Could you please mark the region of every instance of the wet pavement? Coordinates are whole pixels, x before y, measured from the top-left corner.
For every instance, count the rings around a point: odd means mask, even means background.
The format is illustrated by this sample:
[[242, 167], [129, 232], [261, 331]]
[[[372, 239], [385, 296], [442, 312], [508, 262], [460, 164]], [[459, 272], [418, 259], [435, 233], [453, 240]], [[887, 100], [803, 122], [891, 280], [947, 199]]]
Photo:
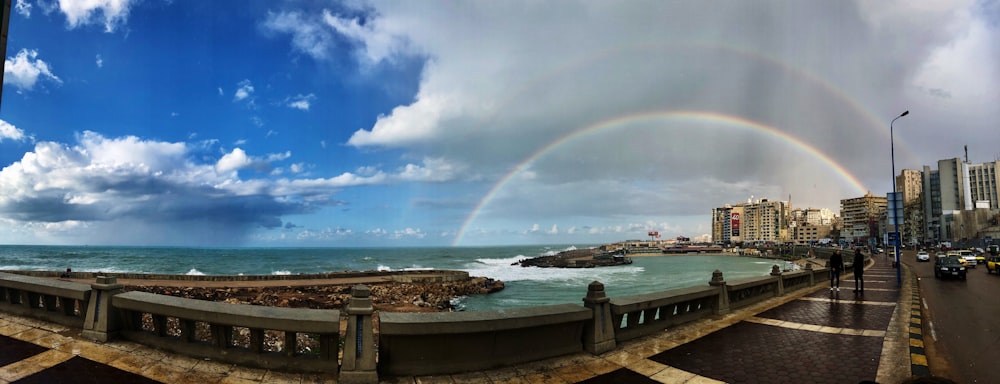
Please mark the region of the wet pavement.
[[[907, 272], [901, 285], [897, 283], [895, 270], [884, 260], [878, 260], [865, 273], [865, 292], [854, 293], [853, 280], [843, 280], [840, 291], [830, 291], [825, 283], [705, 321], [675, 327], [651, 336], [620, 344], [616, 350], [598, 356], [582, 353], [494, 370], [448, 375], [413, 377], [382, 377], [382, 382], [397, 383], [813, 383], [857, 383], [868, 380], [883, 383], [898, 383], [915, 373], [927, 373], [925, 361], [911, 358], [912, 332], [921, 332], [911, 326], [911, 297], [915, 297], [913, 280]], [[173, 355], [130, 342], [93, 343], [80, 338], [78, 332], [64, 327], [0, 313], [0, 383], [305, 383], [336, 382], [336, 375], [294, 374], [249, 368]]]

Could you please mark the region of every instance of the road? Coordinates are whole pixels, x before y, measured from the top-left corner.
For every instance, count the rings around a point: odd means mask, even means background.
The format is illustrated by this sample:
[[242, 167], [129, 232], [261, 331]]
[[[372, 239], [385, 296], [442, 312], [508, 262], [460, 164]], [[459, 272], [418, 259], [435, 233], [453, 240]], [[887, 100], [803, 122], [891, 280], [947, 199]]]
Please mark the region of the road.
[[1000, 275], [987, 273], [984, 264], [967, 270], [967, 280], [951, 279], [935, 279], [933, 271], [933, 261], [935, 257], [932, 252], [931, 262], [916, 262], [914, 251], [904, 251], [901, 260], [917, 274], [924, 308], [923, 332], [930, 369], [933, 375], [946, 377], [961, 383], [1000, 383], [1000, 314]]

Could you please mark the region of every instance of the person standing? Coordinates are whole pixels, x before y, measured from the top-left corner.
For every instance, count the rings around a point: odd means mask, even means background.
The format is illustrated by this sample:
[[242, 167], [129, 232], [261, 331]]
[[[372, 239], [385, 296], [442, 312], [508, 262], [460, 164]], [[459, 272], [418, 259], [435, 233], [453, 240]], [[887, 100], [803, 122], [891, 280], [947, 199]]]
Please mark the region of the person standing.
[[833, 291], [835, 290], [839, 292], [840, 276], [844, 269], [844, 261], [840, 249], [835, 249], [833, 254], [830, 259], [830, 283], [831, 285], [830, 290]]
[[855, 284], [854, 292], [858, 292], [863, 293], [863, 287], [864, 283], [863, 280], [864, 266], [865, 260], [860, 248], [856, 248], [853, 260], [853, 272]]

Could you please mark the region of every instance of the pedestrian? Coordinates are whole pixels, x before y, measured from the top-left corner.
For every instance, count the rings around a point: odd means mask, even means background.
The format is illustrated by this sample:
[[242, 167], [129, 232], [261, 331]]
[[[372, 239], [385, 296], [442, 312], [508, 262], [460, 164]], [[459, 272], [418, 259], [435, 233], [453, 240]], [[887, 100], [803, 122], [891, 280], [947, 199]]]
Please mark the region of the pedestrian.
[[855, 286], [854, 292], [858, 292], [863, 293], [863, 288], [864, 284], [863, 277], [865, 260], [860, 248], [856, 248], [853, 260], [853, 271]]
[[840, 276], [844, 269], [844, 261], [840, 249], [835, 249], [829, 261], [830, 265], [830, 290], [833, 291], [835, 290], [839, 292]]

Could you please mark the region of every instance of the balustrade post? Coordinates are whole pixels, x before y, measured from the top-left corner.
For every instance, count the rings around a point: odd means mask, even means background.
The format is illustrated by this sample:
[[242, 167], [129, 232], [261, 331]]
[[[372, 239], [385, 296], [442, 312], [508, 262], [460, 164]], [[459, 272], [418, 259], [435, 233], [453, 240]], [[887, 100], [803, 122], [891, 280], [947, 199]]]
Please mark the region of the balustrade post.
[[809, 285], [810, 287], [815, 285], [815, 278], [814, 273], [813, 266], [811, 262], [810, 262], [806, 264], [805, 269], [808, 273], [809, 279]]
[[[339, 383], [378, 383], [378, 377], [375, 357], [376, 353], [375, 347], [372, 315], [374, 311], [370, 297], [370, 288], [364, 285], [357, 285], [352, 288], [352, 295], [348, 304], [345, 308], [348, 323], [345, 338], [342, 367], [339, 377]], [[336, 354], [334, 353], [334, 364]]]
[[715, 309], [715, 314], [725, 314], [730, 312], [730, 303], [728, 293], [727, 285], [722, 272], [719, 270], [714, 270], [712, 276], [712, 278], [709, 284], [719, 288], [719, 294], [718, 302]]
[[92, 291], [88, 304], [84, 326], [81, 336], [95, 341], [105, 342], [116, 336], [120, 329], [119, 323], [116, 316], [112, 312], [111, 300], [113, 296], [122, 293], [123, 286], [117, 283], [117, 279], [113, 277], [98, 276], [95, 283], [91, 283]]
[[784, 291], [782, 273], [781, 268], [777, 265], [773, 265], [771, 271], [770, 276], [777, 278], [777, 289], [776, 296], [784, 296]]
[[598, 281], [594, 281], [588, 285], [588, 291], [585, 298], [583, 298], [584, 306], [592, 310], [592, 318], [586, 321], [584, 332], [584, 349], [589, 352], [596, 355], [616, 349], [615, 330], [616, 325], [611, 315], [610, 300], [605, 293], [604, 285]]

